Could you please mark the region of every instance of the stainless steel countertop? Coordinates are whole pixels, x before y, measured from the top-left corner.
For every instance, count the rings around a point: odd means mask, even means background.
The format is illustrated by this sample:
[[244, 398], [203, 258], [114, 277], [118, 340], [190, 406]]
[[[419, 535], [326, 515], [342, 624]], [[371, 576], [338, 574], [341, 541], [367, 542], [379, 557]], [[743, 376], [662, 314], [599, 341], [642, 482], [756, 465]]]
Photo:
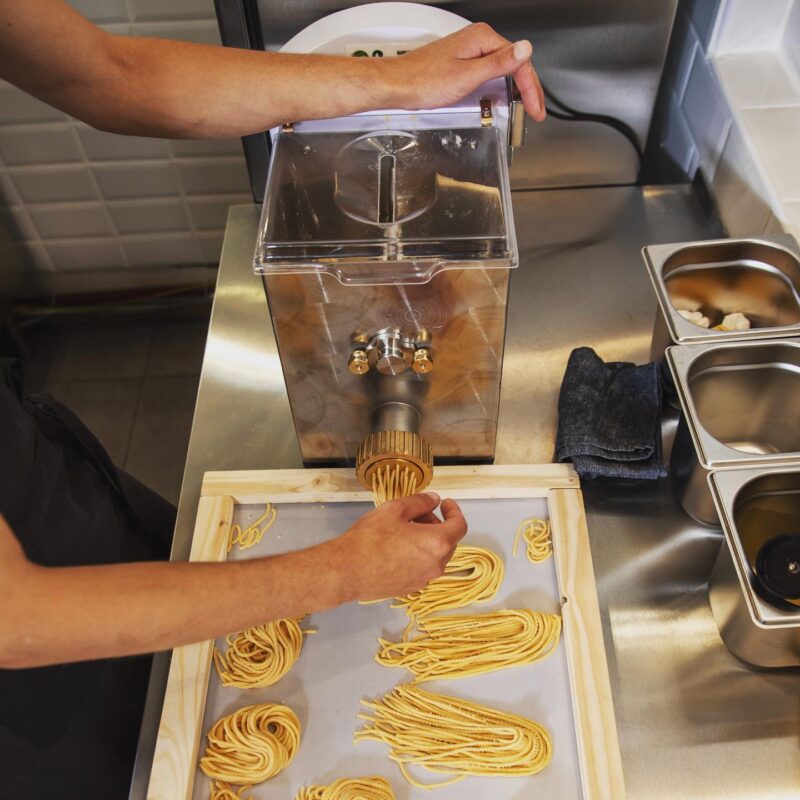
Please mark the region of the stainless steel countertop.
[[[784, 800], [800, 796], [800, 670], [761, 672], [741, 664], [724, 647], [710, 613], [706, 583], [722, 538], [718, 531], [700, 527], [677, 509], [669, 482], [584, 485], [590, 535], [629, 800], [732, 800]], [[639, 251], [642, 245], [719, 236], [715, 221], [706, 221], [688, 187], [623, 187], [513, 193], [522, 264], [512, 276], [496, 463], [550, 462], [554, 448], [557, 396], [568, 354], [574, 346], [591, 345], [605, 360], [647, 361], [656, 303]], [[206, 469], [295, 468], [301, 464], [262, 284], [250, 271], [259, 213], [256, 206], [232, 207], [227, 228], [180, 501], [173, 557], [182, 560], [188, 555], [201, 478]], [[145, 798], [168, 666], [168, 654], [156, 657], [130, 798]]]

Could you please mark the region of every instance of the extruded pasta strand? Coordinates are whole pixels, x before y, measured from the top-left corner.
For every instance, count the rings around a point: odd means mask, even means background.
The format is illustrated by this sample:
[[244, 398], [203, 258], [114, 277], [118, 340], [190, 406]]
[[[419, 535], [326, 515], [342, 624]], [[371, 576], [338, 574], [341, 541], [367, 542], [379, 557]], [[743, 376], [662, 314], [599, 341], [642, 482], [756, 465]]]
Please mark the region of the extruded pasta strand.
[[414, 638], [404, 635], [403, 641], [395, 643], [381, 638], [375, 660], [384, 667], [405, 667], [415, 675], [413, 683], [418, 684], [435, 679], [453, 679], [531, 663], [544, 658], [554, 650], [559, 640], [562, 620], [558, 615], [526, 610], [504, 610], [475, 615], [434, 616], [420, 620], [417, 624], [422, 635]]
[[232, 787], [225, 783], [220, 781], [210, 781], [210, 800], [253, 800], [252, 796], [245, 798], [242, 793], [252, 787], [249, 785], [241, 786], [235, 793]]
[[257, 519], [251, 523], [243, 530], [241, 526], [237, 524], [232, 525], [230, 529], [228, 548], [229, 554], [235, 545], [238, 545], [240, 549], [247, 549], [259, 543], [262, 539], [264, 535], [274, 523], [277, 516], [277, 511], [271, 503], [267, 502], [264, 513]]
[[[390, 746], [390, 758], [398, 764], [404, 776], [412, 785], [427, 788], [448, 785], [469, 776], [519, 776], [536, 774], [546, 767], [552, 756], [552, 741], [545, 728], [530, 719], [457, 698], [431, 693], [412, 685], [400, 685], [376, 702], [361, 701], [370, 711], [358, 715], [366, 724], [356, 733], [353, 741], [380, 741]], [[416, 765], [450, 777], [438, 784], [422, 784], [411, 775], [409, 768]]]
[[315, 630], [302, 630], [299, 625], [301, 618], [288, 618], [253, 627], [225, 638], [228, 646], [224, 653], [214, 647], [213, 655], [215, 667], [223, 685], [246, 689], [266, 687], [274, 684], [288, 672], [297, 660], [301, 652], [304, 635], [311, 634]]
[[384, 503], [397, 498], [410, 496], [416, 492], [417, 482], [417, 476], [407, 467], [403, 468], [398, 464], [376, 468], [372, 473], [371, 480], [375, 506], [378, 507]]
[[549, 520], [531, 518], [523, 521], [517, 528], [512, 549], [512, 557], [516, 557], [519, 542], [522, 537], [526, 543], [526, 553], [528, 560], [532, 563], [539, 563], [548, 559], [553, 552], [551, 532]]
[[392, 608], [405, 608], [408, 615], [413, 618], [422, 619], [439, 611], [463, 607], [472, 603], [489, 601], [496, 595], [504, 576], [504, 566], [499, 556], [489, 549], [467, 545], [459, 545], [448, 563], [442, 576], [433, 580], [423, 589], [403, 597], [396, 598]]
[[339, 779], [328, 785], [316, 785], [303, 788], [296, 795], [295, 800], [396, 800], [390, 784], [385, 778], [374, 776], [359, 778], [347, 778]]
[[262, 704], [242, 707], [231, 714], [221, 718], [208, 730], [206, 751], [199, 764], [202, 771], [213, 780], [227, 783], [251, 785], [264, 781], [275, 776], [287, 767], [294, 757], [299, 746], [301, 732], [300, 723], [295, 713], [287, 706], [276, 704]]

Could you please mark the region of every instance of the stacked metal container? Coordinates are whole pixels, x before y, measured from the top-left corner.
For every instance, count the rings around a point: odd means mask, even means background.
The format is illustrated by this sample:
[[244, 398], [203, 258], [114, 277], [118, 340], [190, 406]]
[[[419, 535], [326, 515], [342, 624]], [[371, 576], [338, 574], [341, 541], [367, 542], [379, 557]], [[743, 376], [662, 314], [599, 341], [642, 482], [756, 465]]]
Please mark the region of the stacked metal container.
[[[711, 608], [725, 643], [742, 660], [764, 667], [800, 665], [800, 248], [792, 237], [783, 235], [754, 239], [699, 242], [645, 247], [643, 255], [660, 304], [653, 339], [652, 358], [666, 357], [682, 412], [671, 457], [671, 472], [681, 505], [688, 514], [704, 524], [721, 525], [725, 540], [709, 582]], [[723, 318], [740, 313], [749, 321], [750, 329], [724, 329]]]

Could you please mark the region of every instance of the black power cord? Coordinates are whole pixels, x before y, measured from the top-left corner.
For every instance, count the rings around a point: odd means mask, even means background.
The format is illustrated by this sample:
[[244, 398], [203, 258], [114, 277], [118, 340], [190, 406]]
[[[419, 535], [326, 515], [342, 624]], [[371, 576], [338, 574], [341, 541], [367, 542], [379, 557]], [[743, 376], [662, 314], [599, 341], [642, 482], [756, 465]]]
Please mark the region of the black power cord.
[[[548, 102], [546, 106], [547, 114], [557, 119], [568, 121], [575, 121], [592, 122], [605, 125], [617, 131], [630, 143], [637, 156], [639, 167], [637, 173], [637, 182], [642, 169], [644, 156], [635, 131], [625, 122], [615, 117], [602, 114], [584, 112], [574, 109], [555, 96], [552, 91], [543, 85], [545, 97]], [[558, 110], [554, 109], [553, 105], [557, 106]]]

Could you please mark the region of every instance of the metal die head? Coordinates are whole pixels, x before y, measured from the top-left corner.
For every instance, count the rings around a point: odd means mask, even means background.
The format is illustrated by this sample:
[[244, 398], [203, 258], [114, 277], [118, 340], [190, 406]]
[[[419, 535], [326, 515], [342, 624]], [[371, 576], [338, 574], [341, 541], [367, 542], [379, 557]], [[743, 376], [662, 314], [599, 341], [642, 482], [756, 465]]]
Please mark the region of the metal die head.
[[362, 441], [356, 456], [356, 477], [365, 489], [372, 490], [372, 476], [377, 469], [398, 466], [402, 469], [408, 468], [415, 478], [417, 492], [422, 490], [432, 481], [433, 471], [433, 454], [430, 446], [426, 440], [415, 432], [399, 430], [381, 430], [370, 434]]

